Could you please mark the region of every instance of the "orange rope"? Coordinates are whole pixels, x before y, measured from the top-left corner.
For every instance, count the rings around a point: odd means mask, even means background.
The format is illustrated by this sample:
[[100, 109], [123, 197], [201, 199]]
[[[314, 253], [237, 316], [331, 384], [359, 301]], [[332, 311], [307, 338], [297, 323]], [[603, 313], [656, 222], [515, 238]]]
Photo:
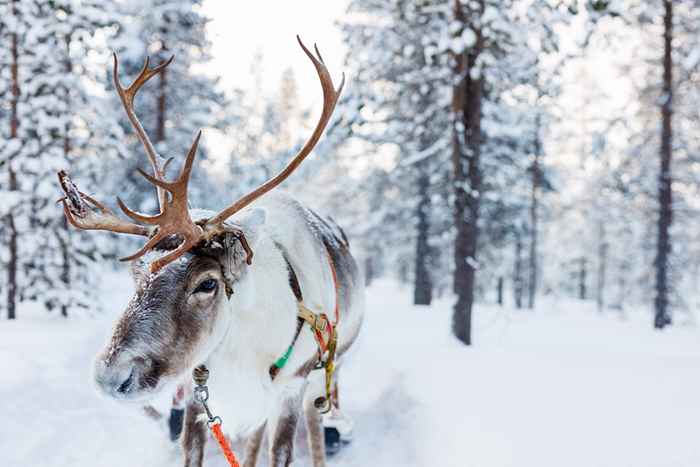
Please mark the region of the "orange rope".
[[240, 467], [240, 466], [225, 436], [222, 431], [221, 427], [221, 423], [214, 423], [209, 426], [214, 436], [217, 440], [219, 444], [224, 455], [229, 463], [230, 467]]

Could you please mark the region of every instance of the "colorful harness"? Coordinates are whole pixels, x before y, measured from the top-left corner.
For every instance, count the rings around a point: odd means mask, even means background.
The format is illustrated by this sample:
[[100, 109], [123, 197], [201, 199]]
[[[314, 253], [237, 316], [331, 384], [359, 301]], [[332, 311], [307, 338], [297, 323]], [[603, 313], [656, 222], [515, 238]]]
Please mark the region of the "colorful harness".
[[335, 366], [335, 357], [337, 345], [337, 325], [339, 321], [339, 305], [340, 297], [336, 269], [330, 253], [326, 251], [335, 290], [335, 323], [329, 319], [326, 313], [315, 313], [304, 304], [303, 297], [297, 276], [289, 260], [285, 257], [289, 273], [290, 286], [297, 300], [297, 328], [292, 341], [285, 353], [272, 364], [269, 370], [270, 375], [273, 380], [291, 357], [295, 345], [304, 323], [308, 324], [318, 347], [318, 359], [313, 369], [325, 369], [325, 389], [326, 396], [317, 398], [315, 402], [316, 407], [323, 413], [330, 412], [332, 405], [332, 400], [331, 396]]
[[[333, 406], [332, 397], [333, 376], [335, 368], [335, 359], [337, 343], [337, 325], [339, 321], [339, 305], [340, 297], [336, 269], [329, 250], [325, 249], [330, 267], [335, 290], [335, 323], [331, 321], [325, 313], [316, 313], [304, 305], [302, 292], [295, 272], [288, 259], [284, 256], [288, 266], [290, 286], [297, 300], [297, 328], [291, 344], [283, 355], [272, 364], [268, 370], [273, 381], [281, 369], [285, 366], [291, 355], [304, 323], [308, 324], [318, 345], [318, 359], [313, 369], [325, 369], [325, 397], [321, 396], [314, 401], [316, 407], [322, 413], [328, 413]], [[221, 428], [222, 422], [221, 418], [213, 414], [208, 405], [209, 393], [206, 384], [210, 373], [203, 364], [193, 370], [193, 378], [195, 383], [194, 394], [194, 399], [202, 405], [208, 418], [208, 426], [219, 445], [230, 466], [236, 467], [240, 466]]]

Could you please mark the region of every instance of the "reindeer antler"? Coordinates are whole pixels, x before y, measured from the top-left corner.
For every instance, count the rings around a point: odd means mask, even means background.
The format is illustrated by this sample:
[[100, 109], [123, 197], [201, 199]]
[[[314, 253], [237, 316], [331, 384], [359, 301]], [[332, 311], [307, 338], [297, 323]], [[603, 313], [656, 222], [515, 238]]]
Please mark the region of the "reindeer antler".
[[[151, 235], [151, 229], [119, 219], [112, 211], [93, 198], [79, 191], [65, 171], [58, 171], [58, 179], [65, 196], [58, 201], [62, 203], [65, 216], [68, 222], [76, 228], [84, 230], [101, 230], [145, 236]], [[93, 211], [88, 204], [92, 205], [98, 212]]]
[[121, 199], [117, 198], [119, 206], [126, 215], [136, 221], [146, 224], [158, 226], [156, 232], [138, 252], [122, 260], [132, 260], [142, 256], [150, 250], [161, 240], [171, 235], [180, 235], [184, 240], [175, 250], [153, 262], [151, 266], [151, 271], [155, 272], [165, 265], [181, 256], [198, 243], [203, 237], [203, 230], [191, 220], [188, 209], [188, 188], [193, 162], [201, 135], [201, 130], [197, 135], [188, 153], [185, 163], [177, 180], [173, 182], [168, 182], [150, 175], [138, 168], [139, 173], [151, 183], [157, 187], [170, 193], [172, 199], [166, 201], [162, 206], [160, 214], [153, 216], [144, 216], [133, 211], [124, 204]]
[[297, 35], [297, 41], [316, 69], [321, 83], [324, 101], [322, 114], [312, 134], [300, 151], [279, 174], [267, 181], [257, 188], [240, 198], [208, 221], [206, 226], [217, 226], [264, 194], [275, 188], [291, 175], [311, 152], [319, 140], [332, 115], [345, 82], [345, 74], [342, 75], [341, 83], [336, 91], [329, 72], [316, 45], [314, 45], [316, 56], [312, 54]]
[[[161, 168], [158, 160], [159, 156], [144, 129], [134, 110], [134, 100], [139, 90], [149, 79], [165, 70], [174, 59], [174, 54], [166, 61], [151, 69], [149, 68], [150, 58], [147, 57], [139, 74], [130, 85], [126, 89], [122, 86], [118, 76], [118, 59], [116, 53], [113, 53], [114, 64], [113, 67], [113, 81], [116, 89], [128, 118], [144, 148], [151, 164], [156, 178], [162, 179], [164, 175], [165, 165]], [[160, 209], [164, 205], [167, 200], [167, 196], [164, 190], [160, 187], [156, 187]]]
[[[331, 117], [344, 84], [344, 75], [337, 91], [316, 45], [314, 57], [297, 35], [297, 40], [305, 53], [313, 63], [320, 79], [324, 100], [321, 116], [312, 134], [299, 152], [280, 173], [236, 201], [212, 218], [193, 223], [188, 211], [188, 185], [196, 152], [201, 135], [201, 130], [197, 135], [188, 153], [183, 167], [178, 178], [170, 183], [163, 178], [169, 159], [161, 169], [156, 151], [134, 111], [134, 99], [139, 89], [153, 76], [164, 70], [171, 62], [172, 58], [150, 70], [148, 58], [138, 76], [127, 89], [121, 85], [118, 78], [118, 60], [115, 53], [113, 75], [116, 88], [128, 117], [146, 151], [154, 171], [153, 176], [138, 168], [139, 173], [157, 188], [160, 210], [159, 214], [152, 216], [143, 215], [131, 210], [117, 197], [119, 207], [130, 218], [144, 225], [129, 223], [118, 218], [102, 204], [79, 191], [63, 171], [59, 172], [59, 182], [66, 196], [61, 199], [67, 219], [76, 228], [87, 230], [101, 230], [142, 235], [150, 237], [142, 249], [122, 260], [132, 260], [140, 257], [155, 247], [160, 241], [169, 236], [178, 236], [183, 240], [177, 248], [152, 263], [150, 269], [154, 273], [202, 242], [206, 243], [225, 233], [236, 235], [247, 254], [246, 260], [250, 265], [252, 253], [242, 232], [236, 228], [224, 224], [228, 218], [280, 184], [290, 176], [310, 153], [320, 138]], [[88, 207], [86, 201], [100, 211], [95, 213]]]

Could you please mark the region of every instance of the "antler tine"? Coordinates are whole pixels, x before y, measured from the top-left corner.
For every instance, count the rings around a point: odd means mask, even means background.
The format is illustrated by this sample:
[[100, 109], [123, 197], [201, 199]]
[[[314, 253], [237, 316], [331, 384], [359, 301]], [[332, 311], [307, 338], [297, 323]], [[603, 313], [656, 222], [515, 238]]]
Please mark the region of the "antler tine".
[[166, 173], [168, 168], [173, 160], [174, 160], [174, 157], [169, 157], [165, 162], [162, 167], [162, 173], [164, 177]]
[[[151, 229], [145, 226], [131, 223], [118, 218], [114, 213], [101, 203], [89, 196], [79, 191], [68, 175], [65, 171], [58, 171], [59, 184], [65, 195], [60, 201], [63, 206], [63, 210], [67, 220], [73, 227], [83, 230], [99, 230], [145, 236], [151, 235]], [[86, 200], [95, 207], [96, 207], [99, 213], [92, 210], [86, 205]]]
[[133, 254], [126, 257], [123, 257], [118, 260], [123, 261], [130, 261], [138, 258], [142, 256], [152, 249], [157, 243], [163, 239], [167, 235], [163, 235], [160, 231], [150, 238], [142, 248]]
[[[121, 83], [118, 76], [118, 59], [116, 53], [114, 53], [113, 80], [116, 89], [129, 120], [144, 148], [150, 161], [156, 178], [162, 178], [164, 170], [159, 166], [158, 156], [153, 145], [135, 113], [134, 108], [134, 100], [136, 95], [140, 89], [148, 80], [162, 71], [174, 60], [174, 54], [166, 61], [149, 70], [150, 59], [147, 57], [139, 74], [129, 86], [124, 88]], [[161, 207], [167, 202], [167, 196], [161, 188], [157, 187], [157, 192], [159, 203]]]
[[[187, 195], [187, 189], [190, 178], [192, 168], [197, 149], [202, 132], [200, 129], [186, 157], [185, 163], [177, 180], [173, 182], [162, 180], [152, 176], [138, 167], [137, 170], [147, 181], [156, 186], [168, 191], [174, 195], [184, 190], [184, 194]], [[167, 209], [163, 206], [163, 210]]]
[[156, 233], [139, 251], [121, 260], [127, 261], [136, 259], [144, 255], [160, 241], [170, 235], [177, 235], [183, 238], [182, 243], [174, 250], [150, 264], [151, 272], [155, 272], [184, 254], [202, 239], [202, 229], [192, 221], [189, 215], [187, 202], [188, 196], [188, 186], [195, 157], [202, 132], [199, 131], [192, 144], [177, 180], [170, 182], [158, 179], [139, 169], [139, 173], [153, 184], [171, 193], [171, 199], [162, 206], [161, 213], [155, 216], [145, 216], [130, 210], [118, 197], [118, 204], [125, 214], [133, 219], [141, 222], [159, 226]]
[[340, 85], [336, 90], [329, 72], [317, 47], [314, 45], [317, 57], [312, 54], [297, 34], [297, 40], [302, 49], [312, 62], [318, 74], [321, 84], [324, 101], [322, 113], [316, 126], [311, 136], [297, 154], [279, 174], [265, 182], [259, 187], [242, 197], [207, 221], [205, 226], [209, 226], [213, 233], [232, 215], [245, 207], [264, 194], [275, 188], [291, 175], [315, 147], [330, 119], [345, 82], [345, 77], [343, 73]]
[[120, 208], [125, 215], [134, 220], [140, 222], [152, 225], [158, 225], [163, 216], [162, 211], [160, 214], [153, 216], [146, 216], [136, 212], [130, 209], [121, 199], [122, 198], [117, 197], [117, 203]]
[[199, 242], [200, 238], [199, 237], [193, 238], [189, 237], [185, 237], [183, 241], [176, 249], [164, 256], [159, 258], [152, 263], [150, 267], [152, 272], [156, 272], [164, 266], [175, 260], [180, 257], [186, 253]]
[[186, 186], [189, 182], [194, 160], [197, 152], [199, 142], [202, 134], [202, 130], [199, 130], [189, 150], [180, 176], [178, 181], [182, 180]]

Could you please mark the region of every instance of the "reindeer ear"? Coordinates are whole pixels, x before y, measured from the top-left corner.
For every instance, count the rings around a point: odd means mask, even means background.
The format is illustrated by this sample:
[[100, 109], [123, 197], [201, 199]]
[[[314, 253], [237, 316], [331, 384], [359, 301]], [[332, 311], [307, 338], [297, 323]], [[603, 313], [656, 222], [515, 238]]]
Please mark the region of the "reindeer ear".
[[235, 223], [241, 230], [245, 236], [251, 248], [254, 248], [259, 239], [261, 230], [265, 224], [267, 213], [264, 208], [253, 208], [243, 212], [236, 218]]
[[[240, 238], [236, 235], [230, 235], [224, 238], [225, 249], [221, 261], [222, 270], [226, 286], [226, 296], [230, 299], [234, 288], [234, 284], [241, 274], [241, 265], [245, 264], [247, 258], [244, 251], [239, 249], [242, 245], [238, 242], [245, 241], [249, 249], [254, 250], [256, 245], [260, 238], [260, 234], [266, 219], [266, 213], [265, 209], [259, 208], [253, 208], [240, 213], [233, 224], [243, 233], [244, 239]], [[235, 251], [239, 251], [238, 255]], [[235, 247], [237, 244], [239, 248]]]

